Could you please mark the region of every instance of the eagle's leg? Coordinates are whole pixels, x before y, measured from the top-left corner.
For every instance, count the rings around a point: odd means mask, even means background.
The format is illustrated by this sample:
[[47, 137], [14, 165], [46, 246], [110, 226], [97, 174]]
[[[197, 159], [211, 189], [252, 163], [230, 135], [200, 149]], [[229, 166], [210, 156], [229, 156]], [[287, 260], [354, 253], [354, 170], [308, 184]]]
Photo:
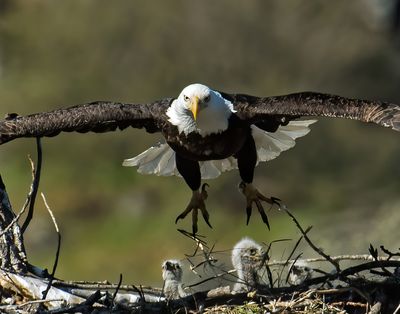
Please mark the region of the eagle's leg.
[[206, 209], [205, 202], [204, 202], [208, 195], [206, 191], [208, 184], [204, 184], [201, 188], [201, 174], [199, 165], [197, 161], [189, 160], [182, 157], [178, 154], [176, 154], [176, 165], [179, 172], [181, 174], [185, 181], [192, 190], [192, 196], [190, 201], [186, 208], [176, 219], [175, 224], [179, 220], [185, 218], [192, 211], [192, 228], [193, 234], [196, 234], [198, 230], [197, 224], [198, 218], [198, 210], [200, 210], [205, 221], [209, 225], [212, 229], [212, 227], [209, 221], [209, 214]]
[[261, 201], [264, 201], [272, 205], [276, 204], [280, 208], [280, 200], [274, 197], [268, 198], [263, 195], [252, 185], [254, 174], [254, 170], [256, 165], [257, 159], [257, 153], [256, 148], [253, 137], [250, 135], [241, 149], [235, 156], [237, 158], [239, 171], [242, 181], [239, 185], [240, 189], [246, 198], [246, 209], [247, 217], [246, 224], [248, 224], [252, 211], [253, 204], [254, 202], [259, 212], [264, 223], [267, 225], [268, 229], [270, 228], [268, 218], [265, 212]]

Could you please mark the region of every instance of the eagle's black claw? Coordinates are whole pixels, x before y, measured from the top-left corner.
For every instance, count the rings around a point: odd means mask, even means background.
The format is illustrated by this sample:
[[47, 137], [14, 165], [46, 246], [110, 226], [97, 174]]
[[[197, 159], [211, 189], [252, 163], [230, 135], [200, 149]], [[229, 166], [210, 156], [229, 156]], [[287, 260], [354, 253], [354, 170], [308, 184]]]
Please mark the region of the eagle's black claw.
[[212, 228], [212, 227], [209, 221], [209, 214], [205, 208], [200, 208], [203, 218], [209, 227]]
[[209, 214], [205, 206], [204, 200], [207, 199], [208, 195], [207, 190], [206, 192], [206, 187], [209, 187], [209, 184], [205, 183], [202, 185], [201, 192], [201, 196], [202, 202], [199, 206], [199, 208], [201, 211], [203, 218], [209, 227], [212, 228], [212, 227], [209, 221]]
[[191, 204], [189, 204], [186, 209], [179, 215], [178, 216], [175, 221], [175, 224], [177, 224], [177, 223], [180, 219], [184, 219], [191, 210], [192, 212], [192, 208], [189, 205]]
[[198, 230], [197, 221], [198, 223], [198, 210], [197, 208], [193, 208], [192, 211], [192, 228], [193, 236], [195, 236]]
[[193, 235], [197, 234], [198, 228], [198, 224], [197, 226], [198, 218], [198, 210], [200, 210], [202, 214], [203, 218], [209, 227], [212, 228], [212, 227], [209, 221], [209, 214], [206, 209], [204, 201], [208, 196], [206, 189], [209, 185], [206, 183], [204, 183], [201, 188], [201, 190], [194, 191], [191, 199], [188, 205], [184, 211], [176, 218], [175, 223], [177, 223], [180, 219], [184, 219], [188, 213], [192, 212], [192, 227]]
[[177, 223], [180, 219], [184, 219], [186, 215], [181, 214], [179, 215], [178, 215], [175, 221], [175, 224], [177, 224]]
[[249, 222], [252, 212], [252, 206], [250, 205], [251, 206], [247, 206], [246, 209], [246, 216], [247, 214], [246, 225], [250, 224], [249, 223]]
[[263, 221], [267, 226], [270, 231], [270, 227], [268, 217], [265, 212], [263, 207], [260, 201], [258, 200], [255, 201], [255, 202], [261, 217]]
[[247, 217], [246, 224], [248, 224], [252, 213], [252, 209], [253, 203], [255, 203], [259, 212], [263, 222], [267, 225], [268, 229], [270, 229], [268, 217], [264, 210], [263, 205], [262, 207], [261, 201], [264, 201], [272, 205], [277, 205], [281, 209], [281, 200], [274, 197], [268, 198], [263, 195], [255, 188], [249, 183], [242, 182], [239, 184], [239, 188], [245, 196], [247, 205], [246, 210]]
[[208, 218], [203, 215], [203, 217], [208, 226], [212, 229], [212, 225], [210, 223]]
[[208, 195], [206, 191], [206, 187], [209, 187], [209, 184], [205, 183], [202, 185], [201, 192], [206, 194], [205, 200], [206, 199]]
[[271, 201], [271, 205], [277, 205], [280, 210], [282, 208], [281, 201], [282, 203], [281, 199], [275, 197], [271, 197], [270, 199]]

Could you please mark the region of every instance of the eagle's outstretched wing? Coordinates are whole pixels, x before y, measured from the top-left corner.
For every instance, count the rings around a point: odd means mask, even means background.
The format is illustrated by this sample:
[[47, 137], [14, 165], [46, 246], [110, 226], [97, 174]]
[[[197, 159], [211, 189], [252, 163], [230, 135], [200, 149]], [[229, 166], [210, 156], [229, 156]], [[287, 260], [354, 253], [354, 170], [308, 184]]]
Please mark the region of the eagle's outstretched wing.
[[286, 95], [270, 97], [258, 97], [240, 94], [229, 94], [221, 93], [223, 97], [229, 100], [233, 103], [239, 117], [257, 125], [262, 127], [264, 120], [266, 125], [270, 125], [271, 116], [280, 124], [284, 124], [291, 120], [304, 116], [312, 116], [339, 117], [374, 123], [385, 127], [389, 127], [400, 132], [400, 105], [384, 102], [353, 99], [333, 95], [311, 92], [303, 92]]
[[[0, 122], [0, 145], [19, 137], [33, 137], [54, 136], [64, 131], [69, 132], [75, 131], [80, 132], [106, 132], [129, 127], [144, 128], [149, 132], [155, 132], [160, 131], [160, 127], [167, 119], [165, 113], [173, 99], [168, 98], [149, 104], [128, 104], [108, 102], [96, 102], [48, 112], [34, 114], [22, 117], [11, 114], [4, 120]], [[285, 125], [291, 120], [304, 116], [314, 116], [339, 117], [374, 123], [400, 131], [400, 105], [384, 102], [352, 99], [326, 94], [307, 92], [271, 97], [259, 97], [241, 94], [229, 94], [221, 92], [222, 96], [233, 103], [237, 114], [240, 118], [269, 132], [274, 132], [281, 125]]]
[[62, 132], [99, 132], [97, 133], [112, 131], [129, 127], [140, 128], [144, 128], [151, 133], [159, 131], [160, 120], [165, 119], [165, 111], [169, 106], [172, 99], [165, 99], [149, 104], [128, 104], [109, 102], [95, 102], [47, 112], [33, 114], [26, 116], [19, 116], [15, 114], [9, 114], [4, 120], [0, 121], [0, 145], [19, 137], [33, 137], [54, 136]]

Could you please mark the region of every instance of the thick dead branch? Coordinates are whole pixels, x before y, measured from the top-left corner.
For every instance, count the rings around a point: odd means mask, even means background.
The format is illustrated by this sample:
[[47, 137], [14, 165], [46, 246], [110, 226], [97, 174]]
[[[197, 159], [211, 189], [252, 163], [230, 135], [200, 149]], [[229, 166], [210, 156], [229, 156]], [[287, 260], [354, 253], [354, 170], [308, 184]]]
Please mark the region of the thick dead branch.
[[[42, 280], [28, 276], [19, 275], [4, 271], [0, 269], [0, 286], [4, 289], [18, 294], [29, 300], [42, 300], [42, 293], [47, 287], [48, 283]], [[54, 287], [51, 287], [47, 295], [46, 300], [50, 300], [46, 305], [50, 308], [59, 308], [68, 304], [79, 304], [85, 301], [85, 299], [78, 297]]]
[[27, 272], [27, 263], [26, 254], [20, 229], [17, 223], [13, 223], [15, 215], [8, 197], [5, 186], [0, 175], [0, 232], [8, 227], [8, 230], [0, 236], [0, 264], [1, 268], [7, 270], [23, 274]]
[[[331, 256], [331, 259], [335, 261], [346, 261], [344, 260], [351, 261], [374, 261], [376, 260], [381, 261], [388, 260], [387, 256], [379, 256], [375, 259], [372, 255], [366, 254], [356, 254], [354, 255], [345, 255]], [[280, 265], [284, 266], [285, 265], [294, 263], [297, 260], [293, 259], [292, 260], [284, 261], [272, 261], [268, 262], [269, 267], [270, 266], [276, 266]], [[322, 257], [316, 257], [318, 258], [313, 258], [301, 259], [305, 262], [309, 263], [326, 262], [326, 259]], [[400, 259], [390, 259], [396, 261], [400, 261]]]
[[[255, 312], [280, 312], [286, 310], [291, 312], [309, 309], [313, 307], [318, 308], [332, 309], [331, 313], [339, 313], [345, 309], [352, 313], [360, 313], [356, 310], [362, 308], [364, 313], [368, 311], [371, 305], [381, 301], [377, 291], [383, 291], [388, 297], [389, 303], [385, 303], [385, 307], [394, 310], [398, 303], [400, 288], [395, 280], [383, 280], [374, 282], [360, 277], [355, 280], [346, 281], [344, 277], [384, 266], [394, 268], [400, 265], [399, 261], [385, 261], [368, 262], [345, 269], [339, 274], [332, 274], [312, 279], [300, 286], [280, 287], [282, 288], [261, 287], [256, 291], [250, 293], [231, 294], [229, 287], [222, 287], [202, 292], [198, 292], [181, 299], [170, 301], [161, 296], [159, 289], [139, 289], [131, 285], [127, 286], [104, 283], [64, 282], [56, 280], [49, 291], [45, 305], [53, 313], [73, 313], [77, 311], [107, 311], [116, 310], [120, 313], [142, 312], [151, 311], [170, 313], [170, 312], [183, 313], [187, 311], [198, 311], [202, 308], [219, 312], [223, 303], [225, 307], [244, 306], [243, 311], [251, 310]], [[4, 289], [13, 291], [17, 294], [22, 295], [26, 300], [33, 301], [41, 298], [42, 292], [48, 285], [48, 281], [27, 276], [20, 276], [0, 271], [0, 284]], [[327, 289], [309, 289], [309, 285], [338, 279], [348, 283], [346, 287]], [[254, 304], [257, 308], [245, 308], [246, 304]], [[126, 291], [124, 293], [116, 292], [115, 289]], [[94, 303], [90, 301], [96, 296]]]
[[19, 219], [25, 211], [27, 207], [29, 204], [31, 196], [33, 192], [33, 191], [35, 172], [34, 164], [29, 155], [28, 157], [29, 161], [31, 165], [32, 173], [32, 181], [31, 185], [30, 190], [27, 196], [24, 204], [21, 210], [20, 211], [13, 219], [8, 225], [6, 228], [2, 229], [0, 233], [0, 237], [4, 235]]
[[50, 314], [72, 313], [89, 313], [94, 311], [94, 305], [102, 296], [99, 290], [97, 290], [84, 301], [78, 305], [66, 308], [63, 308], [51, 311]]

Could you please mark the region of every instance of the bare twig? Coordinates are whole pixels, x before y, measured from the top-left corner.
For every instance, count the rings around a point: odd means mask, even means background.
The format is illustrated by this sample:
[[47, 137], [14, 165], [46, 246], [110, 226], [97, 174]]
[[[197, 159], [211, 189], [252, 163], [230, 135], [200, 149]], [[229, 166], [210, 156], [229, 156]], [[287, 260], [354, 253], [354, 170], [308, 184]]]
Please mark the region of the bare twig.
[[370, 270], [374, 268], [391, 267], [400, 267], [400, 261], [390, 260], [384, 260], [382, 261], [373, 261], [358, 265], [342, 270], [340, 273], [341, 276], [347, 276], [355, 274], [363, 271]]
[[198, 283], [191, 286], [189, 287], [195, 286], [210, 280], [219, 278], [225, 274], [218, 274], [215, 268], [217, 268], [216, 264], [215, 264], [218, 260], [211, 256], [212, 252], [213, 254], [214, 245], [213, 245], [210, 250], [206, 245], [202, 245], [204, 241], [200, 241], [196, 239], [195, 238], [196, 244], [195, 254], [198, 250], [200, 250], [204, 258], [201, 262], [196, 265], [195, 265], [191, 261], [189, 257], [187, 257], [191, 265], [190, 267], [191, 271], [198, 275], [201, 279], [201, 277], [196, 271], [197, 267], [203, 266], [205, 270], [208, 265], [211, 270], [213, 274], [213, 276], [206, 279]]
[[[297, 241], [291, 252], [288, 257], [284, 266], [288, 265], [290, 260], [294, 254], [298, 247], [301, 242], [301, 241], [303, 238], [303, 236], [301, 236]], [[312, 227], [311, 226], [309, 227], [305, 230], [306, 235], [309, 231], [310, 231]], [[297, 260], [299, 256], [295, 259]], [[298, 254], [300, 255], [303, 253]]]
[[[297, 249], [303, 238], [303, 236], [301, 236], [297, 241], [291, 252], [286, 260], [285, 264], [283, 266], [278, 277], [279, 277], [279, 282], [284, 270], [287, 265], [289, 265], [290, 260]], [[285, 282], [287, 283], [291, 272], [292, 268], [297, 260], [301, 257], [302, 253], [299, 253], [295, 259], [295, 262], [292, 263], [288, 272]], [[309, 226], [305, 231], [305, 233], [308, 233], [311, 229], [313, 227]]]
[[120, 274], [119, 281], [113, 295], [112, 300], [112, 304], [114, 304], [115, 299], [117, 295], [117, 293], [118, 293], [122, 283], [122, 274]]
[[206, 237], [198, 234], [194, 235], [193, 234], [192, 232], [189, 232], [183, 229], [177, 229], [180, 233], [198, 243], [204, 244], [202, 245], [206, 246], [207, 243], [203, 240], [200, 238], [204, 238]]
[[[291, 265], [287, 273], [286, 280], [285, 278], [285, 283], [288, 283], [292, 270], [296, 263], [302, 255], [304, 253], [301, 253], [295, 258], [293, 263], [291, 263]], [[284, 268], [284, 267], [288, 265], [289, 264], [284, 264], [284, 266], [281, 271], [282, 273]]]
[[63, 308], [56, 310], [48, 312], [52, 314], [71, 313], [78, 313], [80, 312], [85, 313], [92, 312], [93, 305], [99, 300], [102, 296], [99, 290], [98, 290], [90, 296], [82, 303], [75, 306], [73, 306], [69, 308]]
[[[214, 274], [214, 276], [217, 276], [217, 272], [216, 272], [214, 268], [216, 266], [212, 263], [217, 259], [215, 259], [211, 256], [214, 246], [214, 244], [210, 250], [208, 250], [200, 243], [199, 242], [199, 247], [202, 252], [204, 257], [204, 261], [203, 264], [205, 268], [208, 265]], [[217, 278], [219, 277], [215, 277]]]
[[140, 285], [140, 289], [135, 286], [136, 285], [132, 285], [133, 288], [138, 294], [141, 302], [145, 302], [145, 299], [142, 287]]
[[235, 269], [231, 269], [233, 270], [226, 271], [222, 273], [217, 274], [211, 277], [207, 278], [203, 280], [187, 286], [188, 288], [192, 288], [199, 285], [214, 279], [219, 278], [225, 276], [229, 274], [232, 274], [236, 272], [236, 270]]
[[[205, 238], [205, 236], [199, 235], [193, 235], [193, 233], [187, 231], [182, 229], [177, 229], [179, 232], [190, 239], [195, 242], [196, 245], [193, 253], [189, 255], [190, 254], [185, 254], [186, 258], [190, 264], [190, 270], [195, 274], [201, 278], [200, 274], [196, 272], [196, 268], [200, 267], [199, 266], [208, 264], [212, 266], [211, 262], [216, 260], [212, 258], [210, 258], [210, 254], [205, 251], [209, 249], [207, 245], [207, 242], [199, 238]], [[195, 265], [191, 260], [190, 258], [194, 257], [198, 254], [196, 253], [200, 250], [205, 259], [199, 263]]]
[[[262, 273], [262, 278], [264, 275], [266, 271], [267, 275], [270, 287], [273, 288], [274, 286], [274, 282], [272, 276], [272, 274], [269, 263], [266, 262], [269, 261], [269, 254], [272, 248], [272, 245], [279, 242], [290, 241], [291, 241], [291, 239], [285, 238], [284, 239], [280, 239], [271, 241], [268, 245], [264, 242], [263, 243], [264, 246], [268, 246], [264, 253], [260, 265], [260, 269], [263, 268], [266, 270]], [[277, 280], [275, 280], [279, 283], [280, 279], [280, 275], [279, 273]]]
[[[64, 281], [57, 280], [53, 281], [53, 286], [58, 287], [73, 288], [86, 290], [109, 289], [116, 289], [118, 285], [116, 284], [105, 283], [93, 282], [80, 281], [76, 282], [70, 282]], [[120, 284], [119, 290], [130, 291], [141, 292], [136, 286], [132, 285], [124, 285]], [[160, 293], [161, 289], [152, 288], [148, 287], [142, 288], [145, 292], [154, 293]]]
[[343, 293], [348, 292], [355, 292], [367, 302], [369, 303], [371, 301], [369, 297], [359, 289], [356, 287], [351, 286], [347, 287], [338, 288], [326, 289], [321, 289], [314, 291], [317, 293], [315, 294], [324, 295], [334, 295]]
[[26, 208], [25, 204], [24, 207], [22, 209], [14, 218], [7, 226], [7, 227], [3, 229], [0, 233], [0, 237], [2, 236], [9, 231], [10, 228], [17, 222], [20, 217], [24, 212]]
[[[273, 279], [272, 277], [272, 273], [270, 268], [267, 262], [268, 259], [269, 261], [269, 253], [271, 249], [272, 245], [275, 241], [273, 241], [269, 243], [269, 244], [263, 255], [263, 257], [260, 264], [260, 270], [263, 266], [267, 274], [268, 279], [271, 289], [274, 285]], [[265, 273], [264, 271], [263, 276]], [[277, 240], [276, 242], [278, 242]]]
[[[374, 257], [368, 254], [362, 254], [360, 255], [345, 255], [331, 256], [331, 259], [335, 261], [354, 260], [354, 261], [358, 260], [375, 261]], [[317, 257], [319, 258], [315, 258], [303, 259], [303, 261], [308, 263], [321, 262], [326, 262], [326, 258]], [[287, 261], [272, 261], [267, 264], [270, 266], [286, 265]], [[383, 256], [379, 256], [377, 260], [382, 261], [387, 260], [387, 257]], [[289, 260], [288, 262], [291, 263], [295, 262], [295, 260]], [[400, 261], [400, 259], [391, 259], [394, 261]]]
[[37, 300], [29, 301], [24, 303], [18, 304], [8, 305], [4, 305], [0, 306], [0, 310], [17, 309], [32, 305], [38, 304], [42, 304], [52, 302], [62, 302], [66, 300], [62, 299], [50, 299], [48, 300]]
[[29, 191], [25, 201], [20, 211], [8, 225], [7, 227], [3, 229], [4, 230], [0, 233], [0, 237], [4, 235], [19, 219], [25, 211], [30, 202], [31, 197], [34, 190], [35, 174], [35, 168], [34, 163], [30, 156], [28, 154], [28, 159], [30, 163], [31, 167], [32, 175], [32, 180], [30, 188], [30, 191]]
[[340, 270], [339, 263], [331, 258], [328, 254], [325, 253], [320, 249], [314, 245], [307, 235], [307, 234], [303, 229], [297, 220], [290, 212], [287, 208], [283, 208], [286, 212], [292, 219], [295, 223], [298, 229], [299, 229], [307, 243], [308, 243], [313, 250], [323, 257], [333, 265], [338, 273], [340, 272]]
[[37, 166], [32, 184], [32, 188], [29, 199], [29, 208], [27, 216], [21, 228], [22, 235], [25, 232], [33, 216], [34, 208], [36, 197], [37, 194], [40, 181], [41, 170], [42, 164], [42, 155], [41, 138], [37, 136], [36, 140], [37, 154]]
[[383, 246], [385, 245], [381, 245], [380, 247], [383, 252], [388, 255], [387, 259], [391, 259], [393, 256], [400, 257], [400, 252], [395, 253], [390, 251]]
[[[338, 273], [330, 274], [323, 276], [308, 279], [302, 284], [309, 286], [317, 284], [323, 283], [329, 280], [341, 279], [345, 279], [349, 276], [354, 275], [363, 271], [370, 271], [375, 268], [388, 267], [400, 267], [400, 261], [388, 260], [383, 260], [381, 261], [373, 261], [347, 268]], [[293, 286], [288, 289], [284, 289], [288, 291], [293, 290], [297, 287]]]
[[394, 314], [398, 314], [400, 311], [400, 302], [397, 307], [393, 313]]
[[192, 262], [190, 268], [193, 271], [203, 265], [211, 262], [215, 263], [218, 262], [218, 259], [211, 257], [207, 260], [204, 260], [200, 262], [195, 265]]
[[43, 193], [41, 193], [41, 196], [45, 205], [45, 206], [49, 213], [51, 217], [56, 231], [58, 236], [58, 241], [55, 259], [52, 271], [49, 277], [49, 280], [48, 285], [45, 291], [43, 291], [43, 295], [42, 299], [44, 300], [46, 298], [47, 294], [51, 287], [52, 283], [54, 279], [54, 275], [56, 271], [58, 263], [60, 250], [61, 242], [61, 235], [59, 231], [58, 225], [55, 218], [53, 213], [50, 208]]
[[[378, 256], [378, 249], [377, 249], [371, 244], [370, 243], [369, 250], [370, 254], [373, 256], [374, 260], [377, 260]], [[377, 271], [373, 271], [375, 274], [387, 276], [389, 277], [393, 274], [386, 269], [384, 268], [380, 269], [382, 270], [381, 272]], [[394, 256], [397, 256], [393, 254], [390, 251], [385, 249], [383, 245], [381, 245], [381, 248], [384, 253], [388, 255], [387, 260], [391, 260], [389, 259]]]
[[[299, 246], [301, 241], [303, 238], [303, 236], [301, 236], [297, 241], [285, 262], [284, 266], [289, 265], [291, 259], [293, 255], [296, 251]], [[311, 227], [309, 227], [303, 232], [308, 233], [311, 229]], [[296, 262], [298, 259], [303, 253], [301, 253], [295, 258]]]

